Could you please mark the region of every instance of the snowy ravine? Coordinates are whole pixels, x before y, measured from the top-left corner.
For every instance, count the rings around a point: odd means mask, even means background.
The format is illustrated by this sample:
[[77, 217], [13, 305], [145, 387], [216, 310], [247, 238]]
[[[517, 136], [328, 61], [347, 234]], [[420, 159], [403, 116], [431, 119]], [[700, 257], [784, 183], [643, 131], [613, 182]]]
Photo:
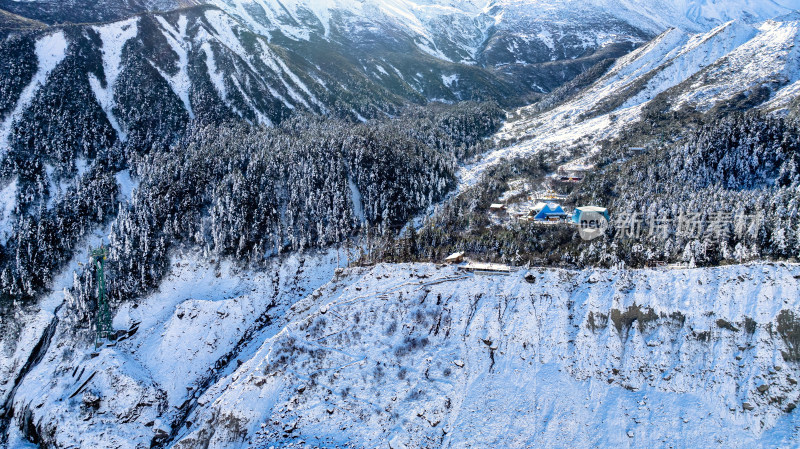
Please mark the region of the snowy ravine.
[[[800, 417], [793, 410], [800, 398], [800, 265], [760, 264], [691, 270], [530, 270], [534, 282], [525, 280], [526, 269], [507, 276], [480, 276], [429, 264], [391, 265], [348, 269], [335, 277], [336, 253], [321, 256], [292, 256], [263, 273], [238, 272], [227, 264], [199, 263], [197, 258], [179, 258], [159, 292], [116, 309], [115, 328], [126, 328], [141, 320], [137, 333], [92, 360], [87, 331], [76, 332], [69, 301], [57, 312], [60, 319], [46, 355], [24, 379], [14, 398], [12, 447], [24, 434], [48, 447], [166, 447], [187, 448], [304, 447], [795, 447], [800, 439]], [[38, 338], [20, 337], [16, 347], [32, 348]], [[41, 318], [31, 313], [31, 325]]]

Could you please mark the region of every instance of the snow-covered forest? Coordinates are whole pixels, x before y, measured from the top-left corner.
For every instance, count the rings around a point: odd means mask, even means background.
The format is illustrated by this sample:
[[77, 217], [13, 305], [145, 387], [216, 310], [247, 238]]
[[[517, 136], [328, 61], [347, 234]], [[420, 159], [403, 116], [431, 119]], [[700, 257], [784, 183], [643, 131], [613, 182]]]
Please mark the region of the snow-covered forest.
[[[800, 255], [800, 169], [800, 126], [795, 118], [768, 117], [756, 112], [709, 114], [672, 136], [670, 142], [661, 141], [662, 130], [644, 124], [605, 144], [605, 149], [591, 159], [597, 167], [582, 185], [563, 185], [571, 204], [602, 204], [614, 211], [617, 217], [603, 239], [582, 243], [576, 229], [565, 227], [549, 228], [526, 222], [505, 226], [493, 225], [487, 215], [488, 206], [508, 188], [508, 181], [521, 178], [539, 179], [556, 168], [558, 159], [545, 153], [509, 160], [485, 173], [481, 182], [445, 207], [414, 235], [403, 239], [404, 245], [388, 256], [403, 259], [436, 261], [455, 251], [463, 251], [493, 260], [522, 265], [529, 263], [573, 267], [626, 265], [639, 268], [659, 262], [684, 263], [704, 266], [760, 260], [796, 260]], [[635, 143], [654, 136], [652, 148], [645, 152], [629, 150]]]
[[[300, 115], [276, 127], [256, 127], [243, 124], [197, 125], [176, 143], [142, 152], [138, 145], [116, 146], [95, 156], [95, 162], [57, 202], [51, 199], [46, 165], [55, 163], [48, 154], [22, 156], [22, 151], [14, 151], [4, 159], [5, 178], [17, 177], [17, 222], [3, 247], [1, 283], [4, 294], [11, 298], [29, 298], [46, 289], [54, 273], [73, 256], [73, 249], [90, 230], [98, 226], [110, 226], [109, 242], [112, 259], [110, 293], [119, 298], [130, 298], [158, 285], [172, 247], [183, 245], [201, 248], [214, 257], [231, 257], [245, 264], [261, 264], [272, 254], [340, 243], [365, 227], [381, 234], [400, 227], [414, 214], [441, 200], [455, 185], [455, 164], [483, 150], [483, 137], [498, 129], [501, 110], [494, 104], [469, 102], [450, 107], [412, 108], [399, 117], [362, 124]], [[130, 199], [121, 194], [116, 175], [122, 171], [137, 180], [137, 186]]]
[[[796, 120], [764, 117], [759, 114], [728, 113], [724, 117], [708, 121], [669, 144], [642, 155], [616, 160], [625, 147], [617, 145], [601, 164], [603, 168], [577, 193], [578, 201], [601, 201], [623, 214], [636, 215], [639, 229], [635, 230], [621, 222], [612, 232], [621, 238], [597, 247], [584, 256], [595, 260], [607, 251], [617, 260], [637, 265], [656, 260], [691, 262], [702, 265], [769, 259], [776, 260], [797, 259], [800, 255], [800, 127]], [[626, 231], [635, 231], [638, 238], [625, 238]]]

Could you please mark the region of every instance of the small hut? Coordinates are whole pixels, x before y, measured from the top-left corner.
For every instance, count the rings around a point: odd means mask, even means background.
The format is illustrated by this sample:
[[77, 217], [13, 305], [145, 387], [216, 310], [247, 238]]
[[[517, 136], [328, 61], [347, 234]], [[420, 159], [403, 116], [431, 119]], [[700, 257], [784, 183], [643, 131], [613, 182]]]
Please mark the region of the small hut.
[[463, 252], [457, 252], [452, 254], [445, 259], [445, 262], [449, 264], [454, 264], [463, 262], [465, 253]]
[[505, 213], [506, 211], [506, 206], [500, 203], [490, 204], [490, 211], [494, 213]]

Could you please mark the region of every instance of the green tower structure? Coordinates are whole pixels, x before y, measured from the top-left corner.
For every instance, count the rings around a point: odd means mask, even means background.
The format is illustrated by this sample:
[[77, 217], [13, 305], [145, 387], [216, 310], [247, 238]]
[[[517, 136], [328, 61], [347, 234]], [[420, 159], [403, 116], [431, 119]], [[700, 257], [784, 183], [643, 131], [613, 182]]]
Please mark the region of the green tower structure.
[[108, 255], [108, 249], [101, 245], [100, 248], [94, 249], [90, 251], [90, 262], [96, 267], [96, 277], [98, 288], [96, 326], [95, 349], [102, 345], [102, 340], [111, 338], [114, 333], [111, 314], [106, 294], [105, 275], [105, 261]]

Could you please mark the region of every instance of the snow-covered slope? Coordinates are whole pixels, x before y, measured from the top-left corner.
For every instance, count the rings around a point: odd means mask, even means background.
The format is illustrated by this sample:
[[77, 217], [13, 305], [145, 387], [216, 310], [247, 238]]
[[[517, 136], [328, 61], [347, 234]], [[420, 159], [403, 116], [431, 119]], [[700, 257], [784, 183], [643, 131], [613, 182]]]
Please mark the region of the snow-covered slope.
[[156, 294], [118, 309], [114, 326], [124, 329], [141, 320], [136, 334], [90, 359], [89, 332], [74, 321], [79, 305], [66, 303], [47, 352], [16, 392], [13, 427], [54, 447], [86, 447], [113, 442], [114, 447], [147, 447], [151, 442], [176, 448], [305, 447], [421, 447], [657, 447], [791, 447], [798, 437], [798, 414], [790, 412], [800, 399], [798, 340], [800, 324], [800, 269], [797, 265], [763, 264], [677, 271], [590, 270], [585, 272], [534, 269], [535, 283], [525, 282], [523, 270], [506, 277], [464, 275], [454, 268], [429, 265], [381, 265], [366, 269], [349, 269], [333, 279], [334, 256], [287, 259], [273, 274], [238, 273], [225, 263], [218, 269], [193, 257], [177, 259], [172, 276]]
[[[238, 367], [237, 359], [250, 357], [252, 343], [276, 332], [288, 307], [332, 278], [338, 259], [334, 253], [305, 256], [297, 255], [275, 262], [271, 269], [256, 274], [238, 271], [231, 263], [209, 263], [196, 255], [175, 257], [172, 274], [153, 295], [117, 308], [114, 320], [114, 328], [133, 331], [115, 347], [102, 349], [97, 359], [89, 357], [92, 347], [92, 329], [86, 326], [87, 304], [77, 303], [68, 293], [56, 292], [64, 304], [56, 313], [57, 319], [53, 320], [52, 305], [18, 312], [8, 324], [8, 329], [20, 331], [4, 333], [1, 341], [4, 348], [0, 369], [11, 374], [0, 387], [0, 405], [6, 400], [21, 372], [25, 378], [13, 397], [13, 407], [20, 420], [12, 425], [11, 440], [25, 438], [14, 429], [40, 434], [32, 440], [54, 447], [150, 447], [151, 441], [164, 441], [171, 431], [170, 425], [183, 420], [196, 404], [191, 399], [202, 392], [222, 376]], [[30, 367], [22, 366], [37, 354], [37, 343], [47, 332], [46, 353], [40, 354], [41, 362]], [[44, 421], [24, 410], [40, 409], [46, 403], [52, 417]], [[97, 408], [92, 395], [109, 400], [104, 411]], [[84, 417], [75, 420], [76, 412]]]
[[[93, 135], [92, 139], [145, 140], [145, 135], [178, 133], [193, 118], [205, 123], [226, 120], [245, 120], [251, 123], [274, 124], [299, 111], [359, 118], [371, 118], [395, 113], [402, 105], [433, 100], [452, 102], [467, 99], [517, 102], [531, 91], [496, 72], [469, 65], [451, 63], [431, 57], [408, 43], [395, 43], [395, 49], [356, 49], [325, 41], [311, 42], [288, 40], [270, 43], [267, 37], [255, 33], [232, 16], [214, 7], [204, 6], [161, 14], [148, 14], [106, 24], [51, 29], [0, 43], [0, 48], [9, 68], [9, 82], [0, 83], [0, 155], [16, 144], [25, 145], [24, 135], [34, 134], [43, 148], [67, 134]], [[14, 67], [33, 65], [27, 72], [14, 73]]]
[[480, 163], [464, 169], [462, 176], [465, 186], [476, 182], [483, 170], [505, 158], [528, 154], [546, 149], [589, 153], [595, 149], [598, 141], [612, 137], [641, 119], [643, 108], [659, 111], [696, 110], [702, 112], [718, 107], [746, 110], [754, 107], [782, 115], [797, 97], [800, 66], [796, 45], [800, 35], [800, 15], [793, 13], [754, 26], [742, 21], [730, 21], [702, 34], [690, 34], [675, 28], [666, 31], [651, 41], [618, 60], [595, 82], [571, 99], [553, 108], [545, 109], [536, 104], [514, 111], [505, 127], [497, 136], [500, 148], [484, 157]]
[[[347, 443], [370, 448], [387, 441], [394, 447], [653, 447], [668, 441], [676, 446], [733, 447], [782, 444], [774, 429], [794, 431], [781, 409], [798, 400], [797, 363], [784, 360], [785, 342], [768, 337], [770, 325], [787, 309], [797, 309], [797, 267], [755, 266], [680, 272], [572, 272], [535, 269], [536, 283], [527, 283], [520, 272], [508, 277], [462, 276], [452, 268], [413, 265], [380, 267], [352, 273], [293, 307], [290, 324], [266, 343], [220, 390], [209, 391], [209, 407], [192, 421], [202, 423], [184, 438], [185, 448], [210, 443], [210, 447], [225, 447], [235, 441], [254, 441], [256, 448], [302, 440], [321, 447]], [[758, 321], [746, 331], [748, 319]]]
[[776, 96], [785, 97], [783, 90], [800, 79], [800, 55], [798, 45], [800, 41], [800, 14], [795, 14], [767, 22], [760, 26], [759, 31], [755, 36], [715, 63], [702, 72], [696, 81], [687, 84], [677, 97], [677, 105], [689, 103], [705, 110], [721, 99], [732, 98], [742, 92], [753, 92], [759, 88], [765, 88], [771, 93], [777, 91]]
[[0, 124], [0, 154], [4, 153], [3, 149], [8, 146], [8, 139], [12, 126], [32, 101], [35, 93], [45, 84], [50, 73], [62, 62], [66, 55], [67, 43], [64, 33], [60, 31], [47, 33], [36, 41], [35, 48], [35, 55], [37, 59], [37, 71], [25, 87], [19, 94], [14, 107], [2, 120]]
[[478, 62], [496, 65], [537, 63], [580, 56], [610, 43], [627, 41], [638, 42], [650, 35], [655, 35], [670, 27], [678, 27], [690, 32], [703, 32], [731, 20], [761, 21], [785, 14], [800, 6], [798, 0], [768, 1], [681, 1], [639, 0], [615, 1], [603, 0], [581, 1], [549, 0], [452, 0], [448, 1], [402, 0], [341, 0], [329, 1], [307, 0], [278, 1], [272, 0], [209, 0], [215, 5], [225, 10], [264, 34], [278, 32], [296, 39], [308, 39], [314, 35], [330, 39], [350, 39], [380, 30], [399, 30], [412, 36], [420, 49], [435, 56], [455, 61]]

